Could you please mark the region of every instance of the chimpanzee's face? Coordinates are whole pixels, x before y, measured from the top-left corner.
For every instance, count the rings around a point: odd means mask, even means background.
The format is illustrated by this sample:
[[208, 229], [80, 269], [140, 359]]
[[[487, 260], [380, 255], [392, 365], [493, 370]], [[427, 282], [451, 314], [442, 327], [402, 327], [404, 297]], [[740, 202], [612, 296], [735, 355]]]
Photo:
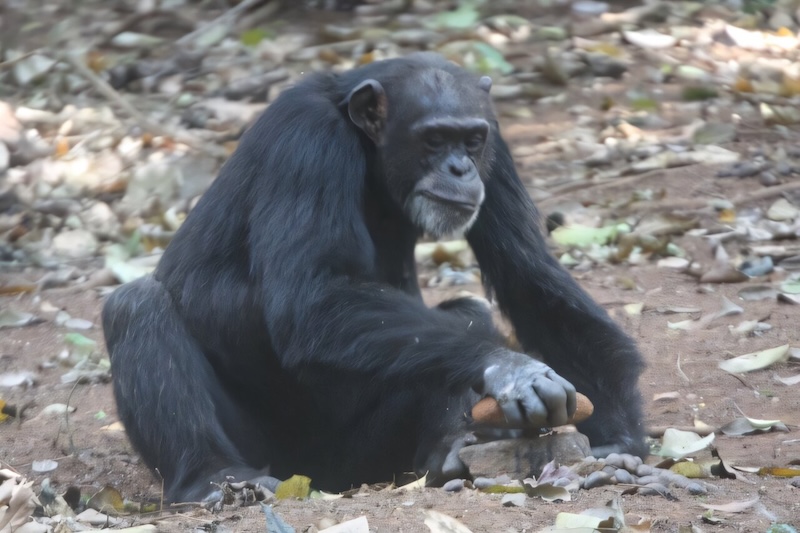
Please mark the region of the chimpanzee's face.
[[384, 153], [385, 168], [394, 170], [390, 173], [387, 169], [387, 179], [401, 179], [411, 186], [404, 198], [399, 198], [408, 216], [419, 228], [436, 237], [463, 231], [469, 228], [477, 217], [479, 209], [484, 199], [484, 186], [481, 179], [480, 170], [489, 133], [489, 123], [482, 118], [472, 117], [467, 118], [447, 116], [442, 117], [430, 116], [412, 125], [408, 134], [408, 151], [417, 156], [401, 168], [390, 153]]
[[388, 191], [416, 226], [435, 237], [466, 231], [475, 220], [484, 199], [484, 185], [481, 178], [481, 171], [488, 156], [487, 146], [491, 132], [488, 89], [491, 83], [488, 78], [463, 80], [457, 80], [448, 72], [436, 69], [427, 69], [385, 88], [375, 80], [366, 80], [350, 94], [349, 107], [350, 117], [374, 142], [381, 162]]

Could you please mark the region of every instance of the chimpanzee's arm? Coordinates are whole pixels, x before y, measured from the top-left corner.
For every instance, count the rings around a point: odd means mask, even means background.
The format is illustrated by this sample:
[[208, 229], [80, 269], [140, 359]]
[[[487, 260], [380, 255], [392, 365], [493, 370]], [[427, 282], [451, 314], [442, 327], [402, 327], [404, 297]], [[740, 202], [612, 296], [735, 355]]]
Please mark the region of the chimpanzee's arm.
[[526, 350], [537, 352], [557, 372], [571, 382], [594, 402], [597, 413], [581, 428], [595, 445], [621, 443], [623, 451], [643, 452], [640, 399], [636, 383], [644, 365], [633, 342], [581, 288], [549, 252], [540, 229], [539, 215], [517, 174], [507, 146], [497, 133], [494, 144], [496, 160], [486, 184], [486, 197], [477, 221], [468, 233], [468, 239], [476, 255], [487, 283], [492, 288], [502, 310], [511, 320], [518, 339]]

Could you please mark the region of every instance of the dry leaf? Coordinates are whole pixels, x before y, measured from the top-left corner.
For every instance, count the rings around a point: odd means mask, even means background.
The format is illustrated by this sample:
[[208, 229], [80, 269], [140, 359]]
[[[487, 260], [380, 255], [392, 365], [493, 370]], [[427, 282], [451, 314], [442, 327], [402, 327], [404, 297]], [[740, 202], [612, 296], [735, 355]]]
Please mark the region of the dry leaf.
[[716, 505], [708, 504], [701, 504], [702, 507], [710, 510], [722, 512], [737, 513], [745, 511], [755, 505], [759, 501], [759, 497], [751, 500], [736, 501], [725, 504]]
[[427, 510], [423, 513], [425, 514], [424, 524], [429, 528], [432, 533], [472, 533], [472, 531], [459, 521], [443, 513], [433, 510]]
[[800, 374], [794, 376], [783, 378], [777, 375], [774, 376], [774, 379], [788, 386], [797, 385], [800, 381]]
[[680, 397], [680, 393], [676, 391], [671, 391], [673, 392], [658, 393], [653, 396], [653, 401], [672, 400], [679, 399]]
[[765, 368], [778, 362], [788, 361], [789, 345], [782, 346], [758, 352], [747, 354], [723, 361], [718, 364], [719, 368], [733, 374], [748, 372]]
[[324, 529], [319, 531], [321, 533], [369, 533], [370, 531], [367, 519], [365, 516], [359, 516], [358, 518], [346, 521]]
[[414, 481], [402, 486], [398, 487], [398, 490], [409, 491], [414, 491], [424, 489], [426, 485], [427, 478], [427, 474]]
[[679, 459], [692, 455], [707, 448], [714, 440], [716, 434], [712, 433], [702, 438], [694, 432], [683, 431], [672, 428], [668, 428], [664, 433], [661, 449], [659, 455]]

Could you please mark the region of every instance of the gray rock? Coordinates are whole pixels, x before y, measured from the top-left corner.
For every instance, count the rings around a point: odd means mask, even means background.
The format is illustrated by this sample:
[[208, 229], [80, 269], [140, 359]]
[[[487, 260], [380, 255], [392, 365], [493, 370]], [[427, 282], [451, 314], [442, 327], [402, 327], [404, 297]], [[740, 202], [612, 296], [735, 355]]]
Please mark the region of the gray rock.
[[91, 232], [81, 229], [66, 231], [60, 233], [53, 238], [52, 248], [54, 253], [61, 257], [73, 259], [79, 259], [91, 257], [96, 253], [98, 246], [98, 241]]
[[182, 173], [173, 160], [155, 160], [147, 163], [135, 170], [127, 188], [125, 195], [116, 207], [116, 211], [127, 215], [140, 212], [144, 203], [151, 197], [158, 199], [161, 205], [168, 205], [176, 196], [183, 177]]
[[473, 486], [477, 489], [481, 490], [496, 485], [497, 481], [493, 478], [483, 477], [476, 477], [473, 481]]
[[604, 460], [605, 464], [617, 468], [623, 468], [623, 459], [621, 455], [617, 453], [610, 453]]
[[501, 500], [501, 504], [506, 507], [521, 507], [525, 505], [526, 495], [523, 493], [513, 493], [511, 494], [505, 494]]
[[[759, 183], [764, 186], [767, 187], [778, 185], [780, 181], [774, 173], [770, 171], [764, 171], [759, 174]], [[791, 168], [789, 168], [789, 172], [785, 173], [781, 172], [782, 175], [787, 175], [791, 173]]]
[[642, 485], [646, 485], [652, 483], [656, 483], [660, 482], [660, 479], [658, 475], [647, 475], [645, 476], [640, 476], [638, 480], [638, 484]]
[[615, 472], [614, 477], [618, 483], [623, 484], [635, 484], [636, 481], [633, 475], [628, 471], [624, 469], [619, 469]]
[[631, 473], [636, 473], [638, 467], [643, 464], [642, 460], [640, 457], [629, 454], [621, 454], [623, 465], [626, 470]]
[[777, 8], [770, 18], [768, 22], [770, 29], [776, 31], [782, 28], [786, 28], [790, 30], [796, 30], [797, 25], [790, 14], [782, 9]]
[[703, 495], [707, 494], [708, 490], [704, 485], [698, 482], [693, 482], [686, 485], [686, 490], [692, 495]]
[[10, 164], [10, 153], [4, 142], [0, 141], [0, 176], [9, 168]]
[[582, 484], [582, 488], [586, 489], [590, 489], [614, 483], [614, 476], [602, 471], [598, 471], [594, 472], [585, 478]]
[[430, 45], [435, 45], [443, 41], [444, 37], [441, 33], [422, 29], [405, 29], [392, 33], [391, 38], [394, 42], [402, 46], [413, 46], [424, 47]]
[[617, 470], [617, 467], [609, 465], [606, 465], [606, 466], [602, 468], [602, 472], [604, 472], [610, 476], [613, 476]]
[[636, 468], [636, 472], [635, 472], [637, 476], [645, 476], [650, 475], [653, 473], [653, 469], [650, 465], [642, 464]]
[[553, 460], [565, 466], [579, 462], [591, 453], [588, 438], [577, 432], [551, 434], [537, 438], [500, 440], [476, 445], [466, 446], [460, 450], [459, 457], [468, 467], [471, 475], [477, 477], [495, 477], [501, 474], [507, 474], [513, 478], [518, 479], [539, 475], [545, 464]]
[[108, 205], [103, 202], [97, 202], [80, 214], [80, 218], [86, 228], [96, 235], [107, 238], [116, 237], [120, 231], [120, 223], [116, 216]]
[[444, 484], [442, 488], [448, 492], [460, 492], [464, 487], [464, 479], [452, 479]]
[[659, 495], [663, 496], [669, 494], [669, 490], [664, 485], [657, 483], [650, 483], [643, 487], [638, 490], [638, 494], [648, 496], [652, 496]]
[[595, 76], [608, 77], [619, 79], [628, 70], [628, 66], [621, 61], [601, 53], [587, 53], [584, 59], [590, 70]]

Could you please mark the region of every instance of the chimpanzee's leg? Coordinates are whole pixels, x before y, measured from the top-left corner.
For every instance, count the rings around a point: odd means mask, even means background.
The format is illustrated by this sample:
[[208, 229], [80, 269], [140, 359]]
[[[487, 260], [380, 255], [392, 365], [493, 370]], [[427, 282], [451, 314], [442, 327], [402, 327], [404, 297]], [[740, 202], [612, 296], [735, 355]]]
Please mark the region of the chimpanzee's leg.
[[[210, 495], [226, 475], [273, 484], [266, 476], [271, 451], [266, 435], [268, 429], [262, 420], [255, 420], [231, 398], [197, 342], [189, 333], [160, 282], [148, 277], [124, 285], [110, 296], [103, 310], [103, 327], [111, 362], [117, 409], [131, 441], [146, 463], [164, 479], [166, 498], [171, 501], [197, 501]], [[254, 465], [253, 457], [243, 458], [241, 442], [256, 442], [263, 450], [260, 464]]]

